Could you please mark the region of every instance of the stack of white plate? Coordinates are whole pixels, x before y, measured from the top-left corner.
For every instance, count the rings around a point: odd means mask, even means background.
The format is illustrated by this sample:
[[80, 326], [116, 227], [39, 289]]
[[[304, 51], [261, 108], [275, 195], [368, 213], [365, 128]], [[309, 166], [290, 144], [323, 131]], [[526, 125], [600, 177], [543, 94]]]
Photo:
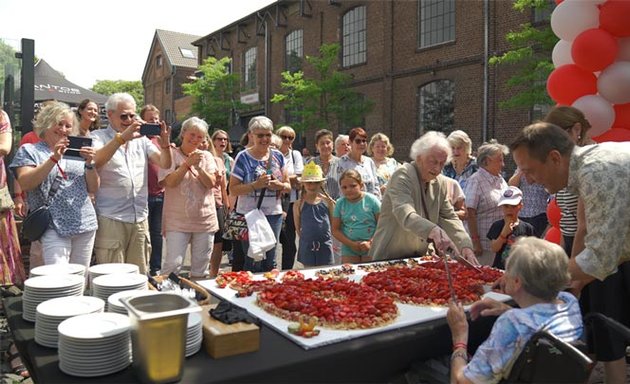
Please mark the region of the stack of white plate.
[[128, 310], [124, 306], [121, 301], [122, 299], [138, 297], [142, 296], [155, 295], [161, 292], [154, 290], [126, 290], [119, 292], [115, 293], [109, 296], [107, 300], [107, 312], [118, 313], [126, 315], [128, 314]]
[[127, 290], [148, 290], [148, 280], [147, 276], [134, 273], [114, 273], [112, 274], [99, 276], [93, 279], [92, 284], [92, 296], [98, 297], [105, 301], [107, 301], [110, 296], [116, 293]]
[[88, 271], [89, 275], [89, 280], [90, 286], [93, 279], [99, 276], [111, 274], [116, 273], [139, 273], [139, 269], [137, 265], [133, 264], [125, 263], [103, 263], [105, 264], [100, 264], [89, 267]]
[[117, 372], [126, 368], [131, 363], [130, 322], [128, 316], [112, 313], [93, 313], [73, 317], [65, 320], [58, 325], [59, 338], [59, 369], [69, 375], [84, 377], [92, 377], [103, 376]]
[[185, 356], [188, 357], [195, 354], [200, 350], [202, 343], [203, 336], [202, 327], [202, 315], [198, 312], [188, 314], [187, 333]]
[[33, 277], [50, 275], [73, 274], [85, 276], [86, 269], [85, 265], [69, 263], [71, 264], [56, 264], [44, 265], [37, 267], [33, 268], [30, 272], [30, 276]]
[[24, 320], [32, 322], [36, 321], [36, 309], [39, 304], [47, 300], [55, 298], [71, 296], [82, 296], [84, 288], [84, 277], [80, 275], [67, 275], [54, 275], [33, 277], [26, 280], [24, 284], [25, 285], [22, 302], [23, 306], [23, 311], [22, 316]]
[[104, 301], [98, 298], [86, 296], [74, 296], [72, 297], [66, 297], [51, 299], [39, 304], [36, 309], [35, 340], [38, 344], [48, 347], [57, 348], [58, 344], [58, 325], [63, 321], [71, 317], [86, 314], [104, 312]]

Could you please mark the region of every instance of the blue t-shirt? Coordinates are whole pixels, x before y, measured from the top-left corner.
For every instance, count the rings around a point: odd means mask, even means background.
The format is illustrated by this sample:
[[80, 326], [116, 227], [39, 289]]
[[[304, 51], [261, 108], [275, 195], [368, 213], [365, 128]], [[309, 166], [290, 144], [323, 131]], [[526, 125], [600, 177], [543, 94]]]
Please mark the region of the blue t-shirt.
[[464, 376], [469, 380], [475, 383], [496, 383], [508, 376], [514, 362], [532, 336], [538, 331], [544, 329], [567, 343], [578, 340], [582, 337], [583, 329], [582, 317], [577, 299], [571, 294], [564, 292], [560, 292], [557, 298], [563, 302], [557, 304], [547, 303], [537, 304], [524, 308], [515, 308], [507, 311], [497, 319], [487, 340], [480, 345], [473, 357], [464, 370]]
[[[96, 230], [98, 226], [95, 209], [88, 195], [87, 184], [85, 177], [84, 161], [62, 158], [59, 163], [67, 178], [62, 178], [58, 190], [49, 204], [53, 227], [61, 237], [68, 237]], [[53, 153], [45, 142], [41, 141], [35, 144], [26, 144], [20, 147], [12, 161], [9, 167], [15, 172], [16, 168], [24, 166], [37, 166], [45, 162]], [[59, 168], [56, 165], [38, 187], [28, 192], [27, 197], [30, 210], [34, 210], [42, 206], [47, 202], [49, 191], [53, 182], [59, 173]]]
[[[244, 184], [253, 183], [262, 175], [267, 173], [268, 161], [261, 161], [253, 157], [248, 150], [243, 150], [236, 156], [231, 175], [242, 182]], [[262, 202], [261, 209], [263, 213], [267, 216], [271, 215], [282, 214], [281, 200], [277, 191], [267, 189]], [[256, 190], [245, 195], [238, 196], [236, 212], [243, 214], [256, 209], [258, 201], [259, 195], [262, 190]], [[284, 157], [281, 152], [272, 149], [271, 153], [273, 157], [271, 168], [272, 175], [278, 180], [283, 181], [283, 170], [285, 166]]]
[[[364, 197], [358, 201], [354, 202], [350, 202], [344, 197], [339, 198], [335, 207], [333, 215], [336, 218], [340, 218], [342, 223], [342, 232], [348, 238], [354, 241], [370, 240], [373, 236], [377, 225], [376, 215], [380, 213], [381, 204], [377, 197], [369, 193], [364, 193]], [[342, 255], [360, 255], [367, 254], [367, 252], [358, 254], [345, 245], [342, 245]]]

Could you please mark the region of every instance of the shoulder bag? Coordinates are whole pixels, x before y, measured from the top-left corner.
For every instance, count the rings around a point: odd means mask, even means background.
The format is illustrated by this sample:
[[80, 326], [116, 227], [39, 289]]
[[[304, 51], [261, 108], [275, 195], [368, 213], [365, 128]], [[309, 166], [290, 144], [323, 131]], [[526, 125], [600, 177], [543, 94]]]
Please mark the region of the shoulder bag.
[[[224, 232], [222, 235], [223, 239], [228, 240], [241, 240], [248, 241], [248, 231], [247, 222], [244, 214], [238, 213], [236, 210], [238, 200], [238, 196], [237, 198], [234, 209], [230, 212], [225, 220], [224, 228]], [[260, 209], [267, 188], [263, 188], [258, 199], [257, 209]], [[272, 158], [273, 155], [270, 151], [267, 169], [271, 170]]]
[[44, 233], [49, 227], [52, 221], [52, 217], [49, 210], [49, 205], [57, 191], [61, 182], [61, 176], [58, 175], [51, 186], [46, 203], [40, 207], [30, 212], [23, 221], [22, 228], [22, 233], [25, 238], [31, 241], [36, 241], [40, 239]]

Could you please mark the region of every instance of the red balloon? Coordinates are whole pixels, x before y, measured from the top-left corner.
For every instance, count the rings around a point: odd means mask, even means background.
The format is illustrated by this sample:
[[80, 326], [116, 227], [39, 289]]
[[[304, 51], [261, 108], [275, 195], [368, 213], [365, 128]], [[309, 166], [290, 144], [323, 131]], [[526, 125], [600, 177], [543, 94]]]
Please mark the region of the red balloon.
[[562, 235], [559, 228], [555, 227], [550, 227], [552, 228], [549, 228], [545, 235], [544, 239], [548, 241], [556, 244], [560, 244], [562, 236]]
[[572, 105], [574, 101], [583, 96], [597, 93], [597, 77], [590, 71], [585, 70], [574, 64], [567, 64], [554, 69], [547, 80], [547, 91], [551, 98], [559, 104], [566, 105]]
[[616, 38], [606, 31], [598, 28], [593, 28], [580, 33], [573, 42], [571, 48], [571, 54], [575, 64], [588, 71], [594, 72], [601, 71], [614, 62], [617, 56], [619, 49], [618, 43]]
[[630, 37], [630, 24], [628, 17], [630, 14], [630, 2], [626, 0], [608, 0], [600, 6], [600, 13], [599, 18], [600, 24], [600, 28], [605, 30], [617, 37]]
[[614, 124], [613, 122], [613, 127], [619, 128], [630, 129], [630, 103], [625, 104], [620, 104], [614, 105], [615, 117]]
[[553, 227], [558, 228], [560, 227], [560, 221], [562, 213], [559, 207], [555, 198], [552, 198], [547, 206], [546, 212], [549, 224]]
[[611, 128], [602, 134], [598, 136], [592, 138], [595, 142], [599, 143], [604, 142], [623, 142], [630, 141], [630, 129], [616, 128]]

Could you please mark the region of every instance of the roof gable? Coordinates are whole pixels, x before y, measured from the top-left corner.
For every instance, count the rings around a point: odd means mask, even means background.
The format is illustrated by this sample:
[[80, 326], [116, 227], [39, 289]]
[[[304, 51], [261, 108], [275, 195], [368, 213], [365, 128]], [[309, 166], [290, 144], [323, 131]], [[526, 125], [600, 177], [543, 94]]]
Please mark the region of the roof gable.
[[156, 29], [142, 77], [143, 81], [149, 69], [155, 48], [159, 43], [161, 47], [168, 65], [174, 67], [180, 67], [196, 69], [198, 65], [198, 48], [190, 43], [200, 38], [200, 36], [164, 30]]

